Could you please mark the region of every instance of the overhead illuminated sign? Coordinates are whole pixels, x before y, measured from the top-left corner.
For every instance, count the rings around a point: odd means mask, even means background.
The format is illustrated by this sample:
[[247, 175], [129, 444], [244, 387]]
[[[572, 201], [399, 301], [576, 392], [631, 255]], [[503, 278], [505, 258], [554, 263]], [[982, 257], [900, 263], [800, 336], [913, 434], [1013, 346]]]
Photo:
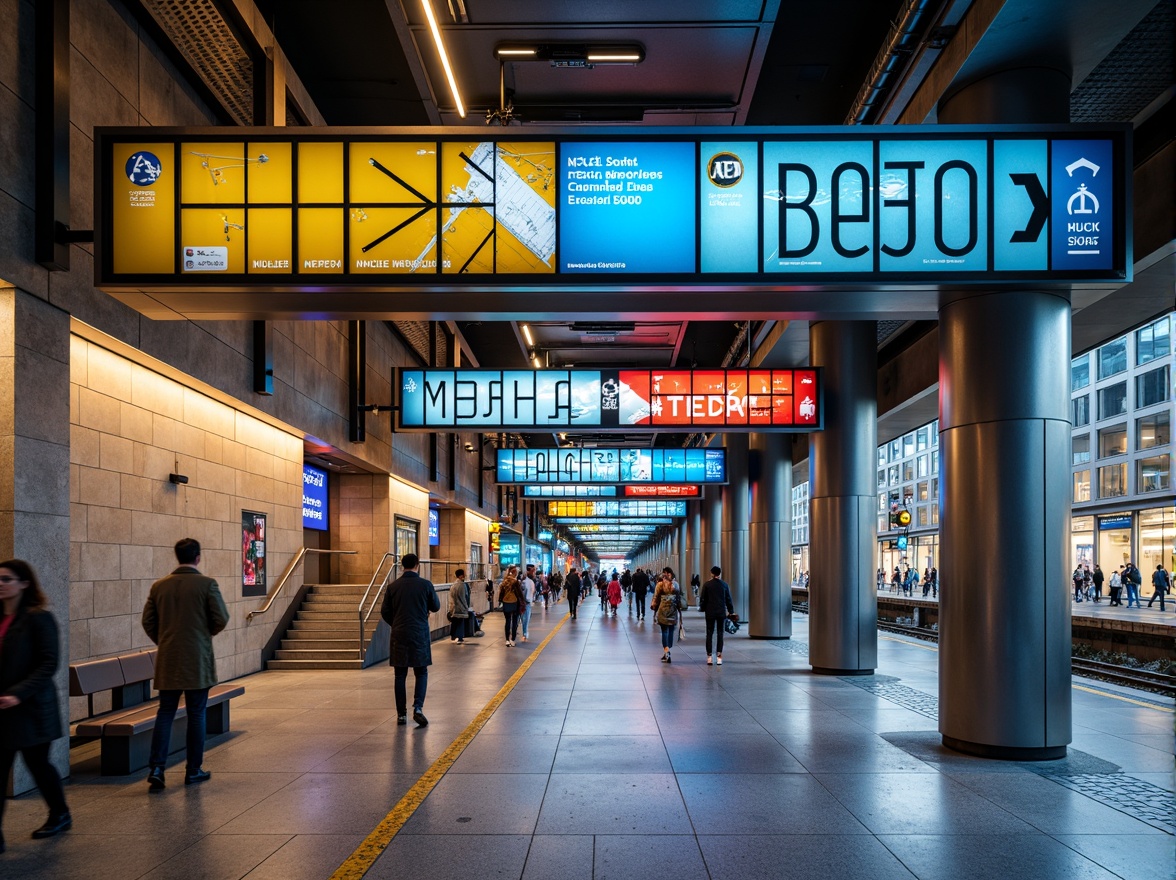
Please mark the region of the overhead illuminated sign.
[[520, 535], [514, 533], [500, 532], [499, 537], [499, 565], [504, 568], [509, 565], [520, 565], [522, 556], [522, 539]]
[[534, 498], [590, 498], [613, 497], [617, 495], [618, 486], [603, 486], [579, 484], [569, 484], [567, 485], [527, 485], [523, 487], [523, 497]]
[[546, 482], [562, 484], [574, 482], [614, 484], [680, 482], [723, 484], [727, 482], [725, 449], [719, 448], [663, 449], [564, 448], [560, 449], [496, 449], [496, 476], [499, 483], [536, 484]]
[[793, 129], [530, 130], [498, 137], [486, 129], [223, 129], [97, 128], [96, 284], [113, 292], [169, 290], [350, 292], [429, 287], [431, 291], [523, 282], [692, 285], [817, 283], [967, 283], [1130, 280], [1129, 217], [1130, 126], [876, 126]]
[[696, 485], [630, 485], [624, 487], [624, 495], [631, 497], [672, 497], [693, 498], [701, 496], [701, 487]]
[[596, 525], [605, 526], [613, 526], [622, 524], [656, 526], [673, 524], [674, 520], [668, 517], [647, 517], [629, 518], [607, 517], [586, 517], [575, 516], [571, 517], [556, 517], [553, 521], [558, 525], [567, 525], [576, 528]]
[[821, 429], [823, 415], [820, 371], [813, 369], [713, 370], [503, 370], [401, 369], [394, 380], [398, 400], [396, 430], [403, 431], [465, 430], [474, 431], [544, 431], [574, 429], [619, 432], [644, 427], [659, 431], [693, 432], [699, 429], [733, 431], [809, 431]]
[[631, 501], [552, 501], [548, 503], [548, 515], [553, 516], [619, 516], [623, 517], [644, 516], [663, 516], [682, 517], [686, 516], [686, 501], [657, 501], [633, 500]]

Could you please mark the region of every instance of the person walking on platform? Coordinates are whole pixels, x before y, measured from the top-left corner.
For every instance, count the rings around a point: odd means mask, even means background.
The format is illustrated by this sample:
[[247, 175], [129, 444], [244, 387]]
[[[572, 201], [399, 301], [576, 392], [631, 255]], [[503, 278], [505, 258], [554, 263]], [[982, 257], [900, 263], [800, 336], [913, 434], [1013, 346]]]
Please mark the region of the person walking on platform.
[[498, 601], [504, 616], [504, 623], [505, 643], [507, 647], [515, 646], [518, 629], [520, 608], [525, 604], [524, 590], [517, 577], [517, 568], [511, 564], [499, 587]]
[[[714, 658], [719, 666], [724, 662], [722, 656], [724, 636], [724, 623], [727, 616], [735, 612], [729, 586], [720, 578], [721, 568], [715, 564], [710, 570], [712, 578], [702, 585], [699, 595], [699, 610], [705, 614], [706, 630], [705, 642], [707, 658], [706, 665], [713, 665]], [[717, 628], [717, 658], [712, 657], [712, 646]]]
[[613, 616], [616, 617], [618, 613], [618, 609], [623, 597], [623, 591], [619, 579], [614, 575], [609, 582], [607, 588], [607, 596], [609, 605]]
[[150, 751], [148, 781], [150, 790], [157, 791], [165, 788], [164, 770], [170, 750], [171, 733], [180, 697], [184, 696], [187, 719], [185, 784], [201, 783], [212, 775], [201, 767], [205, 743], [207, 698], [209, 689], [218, 682], [212, 638], [227, 627], [229, 615], [215, 579], [201, 574], [197, 568], [201, 558], [200, 544], [194, 539], [186, 538], [176, 543], [174, 550], [179, 565], [173, 573], [153, 584], [142, 613], [141, 623], [146, 634], [157, 646], [154, 685], [159, 692], [160, 698]]
[[1131, 607], [1133, 600], [1136, 608], [1141, 608], [1140, 587], [1142, 583], [1142, 577], [1139, 570], [1131, 560], [1127, 562], [1123, 575], [1123, 581], [1127, 594], [1127, 608]]
[[1103, 585], [1105, 581], [1105, 576], [1100, 567], [1096, 564], [1092, 575], [1093, 593], [1093, 601], [1100, 604]]
[[522, 641], [527, 643], [529, 635], [529, 624], [533, 606], [538, 597], [537, 586], [535, 575], [535, 568], [534, 564], [528, 564], [521, 582], [524, 593], [524, 602], [520, 609], [520, 619], [522, 634]]
[[[31, 566], [23, 560], [13, 559], [0, 562], [0, 778], [6, 785], [17, 751], [22, 754], [26, 765], [49, 809], [48, 820], [31, 834], [34, 839], [48, 838], [69, 829], [73, 825], [61, 778], [49, 759], [51, 743], [65, 735], [53, 676], [58, 666], [60, 651], [57, 624], [48, 609], [48, 601]], [[6, 798], [0, 790], [0, 853], [5, 852], [2, 824]]]
[[1109, 606], [1122, 606], [1121, 600], [1123, 583], [1122, 576], [1123, 566], [1120, 566], [1118, 571], [1113, 571], [1109, 583], [1110, 599]]
[[570, 569], [565, 581], [566, 593], [571, 619], [577, 619], [577, 609], [580, 599], [582, 586], [579, 574], [577, 569], [574, 567]]
[[1158, 564], [1155, 571], [1152, 575], [1153, 590], [1153, 594], [1148, 603], [1148, 608], [1152, 607], [1154, 601], [1158, 597], [1160, 601], [1160, 608], [1161, 612], [1165, 612], [1165, 597], [1167, 593], [1171, 588], [1171, 580], [1168, 572], [1164, 569], [1162, 564]]
[[660, 627], [663, 652], [662, 662], [670, 663], [675, 630], [681, 608], [681, 591], [674, 579], [671, 571], [666, 568], [654, 592], [651, 608], [656, 614], [656, 620]]
[[639, 567], [633, 576], [633, 584], [632, 589], [636, 599], [637, 617], [638, 621], [643, 621], [645, 618], [646, 607], [645, 602], [650, 586], [650, 579], [648, 573]]
[[606, 615], [608, 611], [608, 579], [603, 570], [597, 574], [596, 586], [601, 605], [601, 609]]
[[[471, 612], [469, 588], [465, 581], [465, 569], [457, 569], [454, 573], [454, 582], [450, 585], [449, 596], [450, 622], [450, 639], [460, 644], [464, 643]], [[473, 629], [469, 628], [467, 633], [473, 637]]]
[[632, 590], [633, 578], [630, 569], [626, 567], [620, 577], [620, 584], [624, 593], [628, 598], [628, 605], [629, 613], [632, 614], [633, 610], [634, 598]]
[[488, 606], [487, 613], [494, 611], [494, 585], [491, 578], [487, 577], [486, 581], [485, 590]]
[[381, 607], [381, 618], [390, 626], [390, 645], [389, 664], [394, 667], [394, 690], [398, 726], [407, 724], [407, 701], [406, 684], [408, 668], [412, 667], [414, 672], [413, 720], [420, 728], [429, 724], [423, 712], [428, 680], [428, 667], [431, 663], [431, 638], [429, 614], [440, 610], [440, 603], [433, 584], [418, 574], [419, 557], [409, 552], [401, 560], [402, 574], [388, 586]]
[[891, 581], [892, 592], [896, 594], [900, 592], [901, 584], [902, 581], [899, 567], [895, 565]]

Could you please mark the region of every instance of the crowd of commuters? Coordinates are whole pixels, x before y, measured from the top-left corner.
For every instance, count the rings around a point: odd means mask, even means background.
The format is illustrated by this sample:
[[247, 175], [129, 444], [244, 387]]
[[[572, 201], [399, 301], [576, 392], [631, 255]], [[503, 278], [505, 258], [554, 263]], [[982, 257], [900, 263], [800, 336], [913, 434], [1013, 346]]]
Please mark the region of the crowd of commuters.
[[[1109, 582], [1099, 565], [1079, 564], [1072, 573], [1073, 600], [1077, 603], [1085, 601], [1101, 603], [1104, 583], [1108, 588], [1110, 606], [1123, 606], [1122, 600], [1125, 594], [1127, 608], [1143, 608], [1141, 593], [1144, 581], [1144, 574], [1132, 561], [1128, 561], [1110, 574]], [[1151, 574], [1152, 595], [1147, 604], [1150, 609], [1158, 598], [1161, 612], [1166, 610], [1166, 597], [1172, 588], [1171, 574], [1159, 563]]]

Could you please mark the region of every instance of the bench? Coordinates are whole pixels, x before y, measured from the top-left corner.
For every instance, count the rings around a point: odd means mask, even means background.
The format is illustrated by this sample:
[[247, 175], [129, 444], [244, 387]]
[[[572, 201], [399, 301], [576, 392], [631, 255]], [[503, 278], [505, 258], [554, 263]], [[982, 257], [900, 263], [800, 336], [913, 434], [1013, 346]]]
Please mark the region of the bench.
[[[70, 696], [87, 696], [91, 716], [76, 724], [75, 735], [80, 738], [101, 740], [101, 775], [127, 775], [147, 766], [158, 701], [151, 698], [151, 680], [154, 676], [155, 650], [150, 650], [69, 665]], [[245, 693], [244, 687], [237, 685], [218, 685], [210, 689], [206, 717], [206, 731], [213, 736], [230, 730], [230, 700]], [[181, 697], [171, 740], [171, 754], [185, 748], [186, 708]], [[94, 716], [93, 711], [93, 694], [106, 691], [112, 693], [112, 711]]]

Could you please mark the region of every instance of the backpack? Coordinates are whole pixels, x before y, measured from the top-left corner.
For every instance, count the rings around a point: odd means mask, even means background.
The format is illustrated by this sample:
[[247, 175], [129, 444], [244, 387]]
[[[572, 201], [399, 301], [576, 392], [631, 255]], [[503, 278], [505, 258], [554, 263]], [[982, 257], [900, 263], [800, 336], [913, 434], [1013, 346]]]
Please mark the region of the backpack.
[[658, 624], [665, 626], [672, 626], [676, 624], [677, 620], [677, 613], [679, 608], [678, 599], [678, 595], [675, 591], [671, 593], [663, 594], [660, 599], [656, 617]]

